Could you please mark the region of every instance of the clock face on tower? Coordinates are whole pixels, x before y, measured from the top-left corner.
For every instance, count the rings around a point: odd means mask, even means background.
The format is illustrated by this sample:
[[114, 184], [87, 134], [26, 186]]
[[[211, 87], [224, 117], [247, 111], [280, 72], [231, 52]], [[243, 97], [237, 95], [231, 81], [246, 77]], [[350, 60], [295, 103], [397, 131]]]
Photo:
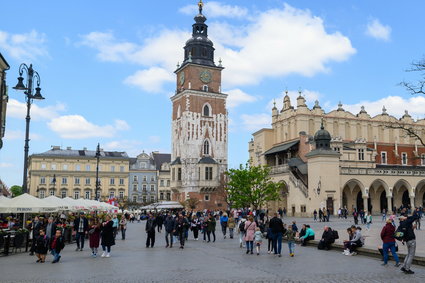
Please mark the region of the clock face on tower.
[[212, 75], [210, 71], [208, 70], [203, 70], [200, 74], [200, 80], [204, 83], [210, 83], [212, 78]]
[[182, 71], [179, 76], [179, 79], [180, 85], [183, 85], [185, 80], [185, 75], [184, 71]]

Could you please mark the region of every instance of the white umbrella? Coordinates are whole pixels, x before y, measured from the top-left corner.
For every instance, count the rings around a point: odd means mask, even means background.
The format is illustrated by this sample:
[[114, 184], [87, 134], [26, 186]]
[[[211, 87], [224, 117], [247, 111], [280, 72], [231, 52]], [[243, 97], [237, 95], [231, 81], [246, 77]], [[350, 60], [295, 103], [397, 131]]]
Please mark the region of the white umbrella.
[[35, 213], [54, 212], [58, 212], [58, 206], [52, 204], [47, 201], [35, 197], [25, 193], [6, 202], [2, 202], [0, 206], [0, 213]]
[[69, 204], [65, 201], [62, 199], [55, 196], [49, 196], [42, 200], [49, 201], [47, 202], [52, 203], [50, 204], [57, 205], [60, 210], [69, 210]]
[[85, 209], [85, 206], [83, 205], [78, 201], [69, 197], [65, 197], [67, 198], [62, 199], [67, 202], [69, 206], [71, 211], [76, 211]]
[[1, 195], [0, 198], [0, 206], [1, 208], [2, 204], [4, 204], [8, 203], [11, 199]]

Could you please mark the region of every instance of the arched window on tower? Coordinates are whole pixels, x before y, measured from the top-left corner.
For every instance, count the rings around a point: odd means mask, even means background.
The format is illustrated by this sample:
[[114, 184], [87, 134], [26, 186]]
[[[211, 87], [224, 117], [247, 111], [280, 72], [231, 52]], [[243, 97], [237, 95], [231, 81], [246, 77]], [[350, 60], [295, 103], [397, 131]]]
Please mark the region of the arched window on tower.
[[209, 155], [209, 144], [208, 140], [205, 140], [203, 146], [203, 154], [205, 155]]
[[205, 106], [204, 104], [203, 111], [203, 116], [210, 117], [212, 113], [211, 114], [211, 110], [208, 104], [206, 104]]

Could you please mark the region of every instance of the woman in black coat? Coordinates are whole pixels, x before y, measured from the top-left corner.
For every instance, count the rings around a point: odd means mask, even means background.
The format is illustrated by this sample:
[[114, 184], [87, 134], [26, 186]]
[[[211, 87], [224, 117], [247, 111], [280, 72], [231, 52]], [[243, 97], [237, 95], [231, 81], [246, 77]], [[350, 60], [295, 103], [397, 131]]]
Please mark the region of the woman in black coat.
[[110, 257], [111, 246], [115, 245], [114, 235], [113, 230], [113, 222], [110, 215], [107, 215], [106, 218], [105, 222], [102, 223], [101, 228], [101, 244], [103, 252], [101, 256], [102, 257]]

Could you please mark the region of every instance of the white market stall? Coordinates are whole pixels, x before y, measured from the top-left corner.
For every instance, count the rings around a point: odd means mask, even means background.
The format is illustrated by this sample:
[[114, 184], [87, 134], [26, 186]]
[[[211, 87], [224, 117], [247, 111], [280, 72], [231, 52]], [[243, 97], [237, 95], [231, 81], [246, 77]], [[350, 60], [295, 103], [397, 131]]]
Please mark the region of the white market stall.
[[173, 209], [177, 209], [184, 208], [179, 202], [173, 201], [162, 201], [164, 202], [160, 202], [154, 203], [140, 208], [143, 210], [150, 210]]
[[52, 204], [47, 201], [35, 197], [26, 193], [20, 196], [10, 199], [10, 201], [2, 201], [0, 208], [0, 213], [47, 213], [56, 212], [59, 210], [57, 205]]
[[70, 208], [68, 203], [62, 199], [55, 196], [50, 196], [43, 199], [44, 200], [52, 204], [57, 206], [59, 210], [69, 210]]

